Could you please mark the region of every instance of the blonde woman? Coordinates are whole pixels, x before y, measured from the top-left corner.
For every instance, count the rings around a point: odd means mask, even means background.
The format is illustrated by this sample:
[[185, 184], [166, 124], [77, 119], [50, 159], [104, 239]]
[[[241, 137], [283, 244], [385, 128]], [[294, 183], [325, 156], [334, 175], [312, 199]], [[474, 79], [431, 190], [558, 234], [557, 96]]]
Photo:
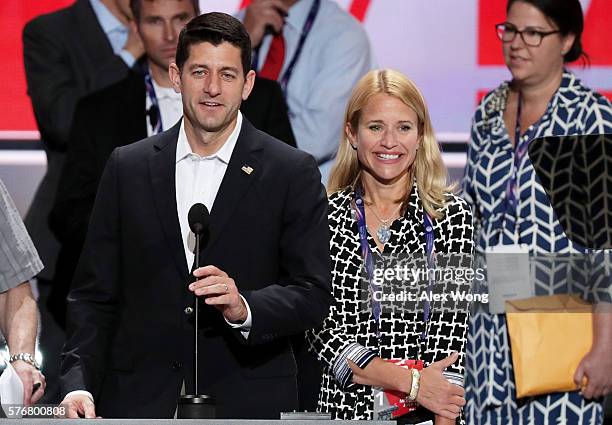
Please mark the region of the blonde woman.
[[[371, 263], [383, 255], [419, 254], [429, 262], [446, 253], [472, 254], [472, 215], [466, 203], [452, 193], [434, 134], [425, 102], [417, 87], [401, 73], [391, 70], [376, 70], [369, 73], [358, 82], [349, 101], [344, 120], [345, 131], [329, 181], [330, 207], [328, 216], [331, 234], [332, 278], [334, 301], [322, 328], [308, 332], [309, 349], [318, 356], [324, 367], [318, 407], [336, 419], [373, 419], [375, 411], [373, 389], [378, 387], [406, 394], [435, 419], [435, 424], [454, 423], [465, 403], [462, 382], [467, 311], [448, 311], [433, 303], [418, 302], [416, 308], [387, 314], [371, 294], [363, 293], [363, 269], [367, 280], [372, 281]], [[390, 359], [422, 360], [425, 368], [417, 373], [386, 361]], [[452, 374], [459, 385], [452, 385], [447, 378]]]

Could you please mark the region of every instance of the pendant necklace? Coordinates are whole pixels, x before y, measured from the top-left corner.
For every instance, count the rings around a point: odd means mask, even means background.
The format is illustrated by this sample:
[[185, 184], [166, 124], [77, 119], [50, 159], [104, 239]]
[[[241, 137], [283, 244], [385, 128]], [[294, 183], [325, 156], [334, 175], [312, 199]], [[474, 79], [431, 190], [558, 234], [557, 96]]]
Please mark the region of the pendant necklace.
[[[389, 239], [391, 234], [390, 230], [390, 226], [397, 212], [396, 210], [389, 218], [385, 219], [380, 218], [373, 207], [367, 204], [366, 204], [381, 224], [377, 231], [377, 236], [379, 241], [383, 245], [387, 243]], [[399, 210], [401, 207], [401, 203], [397, 209]]]

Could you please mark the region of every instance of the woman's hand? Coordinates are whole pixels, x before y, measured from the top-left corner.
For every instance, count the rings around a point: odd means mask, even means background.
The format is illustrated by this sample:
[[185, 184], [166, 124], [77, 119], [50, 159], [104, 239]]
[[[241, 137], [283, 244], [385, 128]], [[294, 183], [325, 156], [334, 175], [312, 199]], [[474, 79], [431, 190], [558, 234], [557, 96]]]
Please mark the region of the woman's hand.
[[[583, 397], [587, 399], [592, 399], [601, 397], [612, 392], [612, 357], [610, 353], [612, 350], [612, 304], [608, 303], [600, 303], [596, 308], [593, 318], [593, 344], [591, 349], [581, 361], [575, 373], [574, 378], [575, 384], [581, 387]], [[586, 379], [586, 385], [583, 383]]]
[[[610, 354], [610, 349], [604, 350], [594, 347], [581, 361], [575, 373], [574, 380], [577, 385], [581, 387], [583, 397], [587, 399], [593, 399], [601, 397], [612, 392], [612, 357]], [[583, 385], [583, 377], [586, 381], [586, 385]]]
[[456, 420], [452, 419], [449, 419], [435, 414], [434, 425], [454, 425], [456, 424]]
[[455, 363], [459, 358], [458, 353], [455, 353], [444, 359], [434, 363], [420, 372], [420, 388], [416, 399], [417, 403], [441, 417], [453, 420], [459, 416], [461, 409], [465, 404], [464, 389], [447, 381], [447, 379], [441, 374], [445, 369]]

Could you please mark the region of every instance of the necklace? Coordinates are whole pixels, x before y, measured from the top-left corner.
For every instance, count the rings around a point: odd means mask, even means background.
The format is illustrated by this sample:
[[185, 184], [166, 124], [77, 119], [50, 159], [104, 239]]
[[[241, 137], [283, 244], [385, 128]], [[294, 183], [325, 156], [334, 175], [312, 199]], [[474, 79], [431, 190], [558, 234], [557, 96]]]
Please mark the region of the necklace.
[[397, 212], [401, 207], [401, 203], [397, 209], [389, 218], [385, 219], [380, 218], [373, 207], [367, 204], [366, 205], [375, 216], [381, 224], [377, 231], [377, 236], [381, 244], [386, 244], [390, 237], [390, 226]]

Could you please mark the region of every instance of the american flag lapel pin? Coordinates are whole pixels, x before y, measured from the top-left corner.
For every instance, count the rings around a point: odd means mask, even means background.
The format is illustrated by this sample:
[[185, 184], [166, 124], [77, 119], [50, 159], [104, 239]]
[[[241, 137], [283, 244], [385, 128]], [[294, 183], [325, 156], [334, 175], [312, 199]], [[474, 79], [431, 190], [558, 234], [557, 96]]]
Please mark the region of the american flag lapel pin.
[[253, 172], [253, 168], [247, 165], [245, 165], [241, 168], [243, 172], [244, 172], [248, 175], [249, 175]]

